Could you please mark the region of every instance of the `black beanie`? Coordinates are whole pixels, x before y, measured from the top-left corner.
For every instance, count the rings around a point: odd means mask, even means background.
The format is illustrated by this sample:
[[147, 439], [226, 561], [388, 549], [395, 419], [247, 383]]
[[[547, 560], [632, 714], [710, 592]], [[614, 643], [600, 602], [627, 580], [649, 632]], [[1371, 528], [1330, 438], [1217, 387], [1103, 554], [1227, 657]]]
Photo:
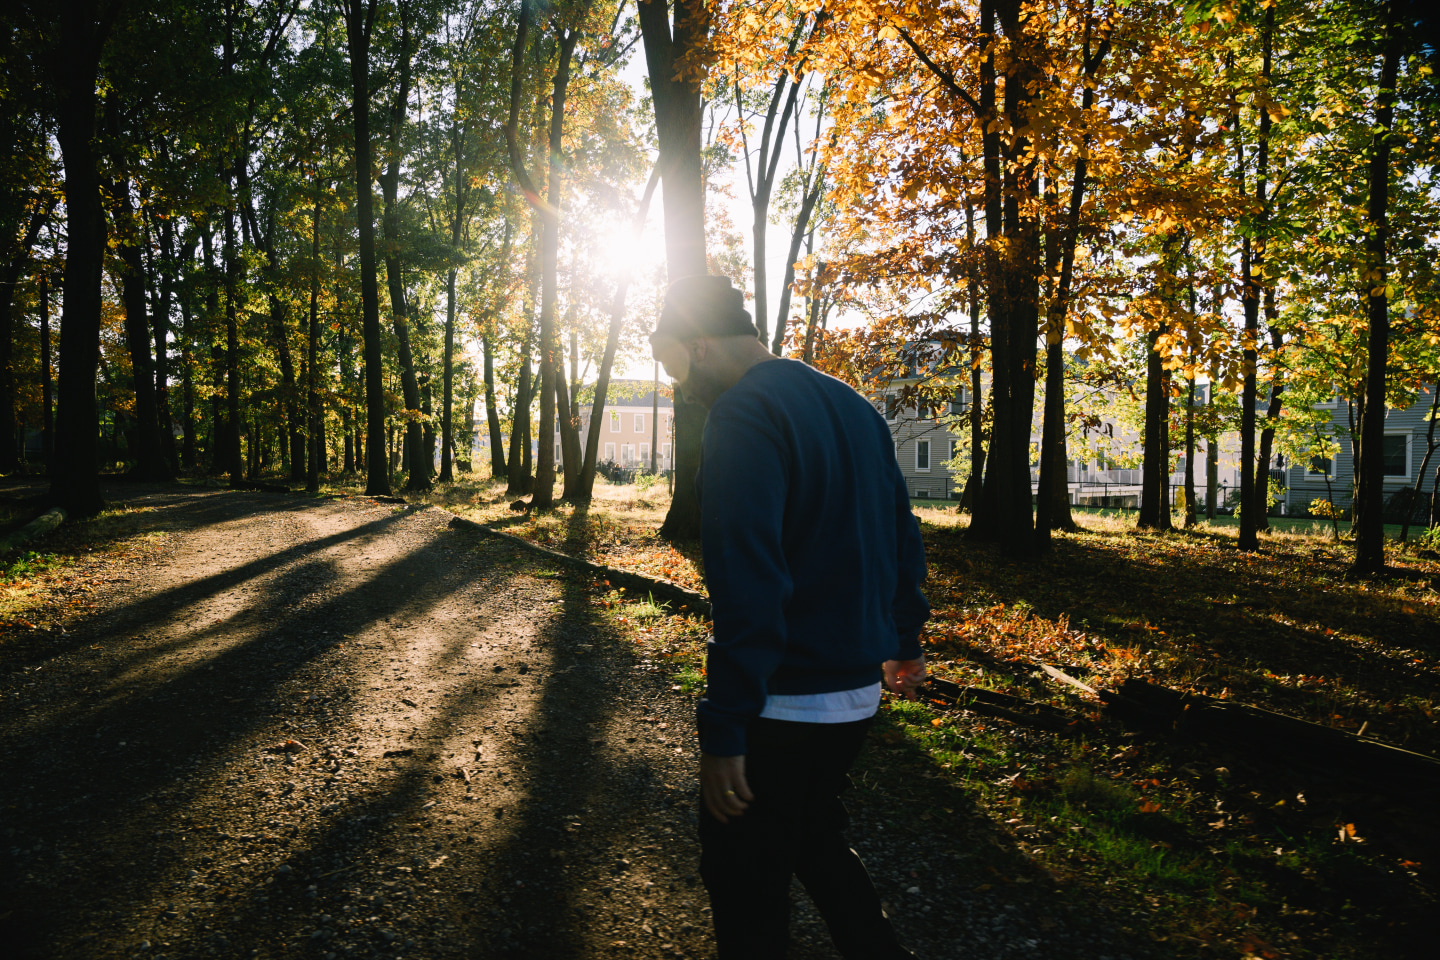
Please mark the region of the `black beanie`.
[[743, 293], [732, 285], [729, 277], [713, 275], [693, 275], [676, 279], [667, 288], [664, 304], [653, 335], [687, 341], [702, 337], [724, 337], [746, 335], [758, 338], [758, 331], [744, 307]]

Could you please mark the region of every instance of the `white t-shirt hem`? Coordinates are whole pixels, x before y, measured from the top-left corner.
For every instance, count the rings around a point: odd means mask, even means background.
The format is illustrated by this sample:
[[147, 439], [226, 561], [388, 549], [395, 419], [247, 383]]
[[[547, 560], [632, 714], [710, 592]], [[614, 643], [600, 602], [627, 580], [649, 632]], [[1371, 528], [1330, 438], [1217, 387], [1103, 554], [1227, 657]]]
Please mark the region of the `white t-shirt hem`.
[[812, 694], [786, 695], [770, 694], [760, 715], [764, 718], [798, 722], [819, 723], [845, 723], [863, 720], [877, 713], [881, 692], [881, 682], [849, 690]]

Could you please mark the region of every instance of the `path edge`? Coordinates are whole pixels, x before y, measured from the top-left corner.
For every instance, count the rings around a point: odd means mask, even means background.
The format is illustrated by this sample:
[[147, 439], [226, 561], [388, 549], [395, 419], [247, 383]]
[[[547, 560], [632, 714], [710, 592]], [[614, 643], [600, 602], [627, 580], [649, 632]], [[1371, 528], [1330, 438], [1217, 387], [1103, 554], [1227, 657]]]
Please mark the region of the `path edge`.
[[425, 506], [451, 516], [449, 526], [475, 531], [483, 535], [499, 539], [541, 557], [581, 570], [608, 581], [610, 585], [647, 592], [653, 600], [708, 617], [712, 614], [709, 597], [670, 581], [612, 567], [590, 561], [538, 545], [521, 537], [498, 530], [485, 524], [457, 515], [441, 507], [431, 504]]

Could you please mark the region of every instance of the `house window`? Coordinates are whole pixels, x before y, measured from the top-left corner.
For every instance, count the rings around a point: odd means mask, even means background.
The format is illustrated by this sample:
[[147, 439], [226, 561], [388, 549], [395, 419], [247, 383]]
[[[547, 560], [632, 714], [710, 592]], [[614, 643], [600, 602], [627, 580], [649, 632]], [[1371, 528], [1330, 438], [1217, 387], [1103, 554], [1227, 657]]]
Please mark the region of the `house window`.
[[562, 458], [562, 454], [560, 445], [556, 444], [554, 450], [555, 450], [554, 457], [556, 463], [561, 462]]
[[916, 470], [927, 472], [930, 470], [930, 441], [925, 439], [916, 441]]
[[928, 488], [920, 488], [915, 491], [914, 497], [918, 499], [929, 499], [930, 495]]
[[1310, 458], [1306, 471], [1307, 477], [1326, 478], [1334, 478], [1332, 458], [1315, 456]]
[[953, 439], [949, 441], [949, 459], [954, 460], [960, 455], [960, 442]]
[[616, 445], [613, 443], [605, 443], [605, 454], [604, 458], [606, 462], [613, 463], [615, 462]]
[[660, 445], [661, 469], [669, 469], [670, 465], [671, 446], [668, 442]]
[[626, 443], [621, 445], [621, 466], [628, 466], [634, 463], [635, 459], [635, 449], [633, 444]]
[[884, 399], [885, 410], [884, 414], [885, 418], [888, 422], [895, 422], [899, 415], [899, 407], [897, 398], [888, 394]]
[[639, 458], [642, 464], [648, 469], [650, 456], [650, 445], [647, 443], [641, 443], [639, 446]]
[[618, 433], [620, 430], [620, 417], [619, 413], [615, 411], [611, 411], [609, 415], [609, 430], [613, 433]]
[[634, 414], [634, 429], [636, 433], [644, 433], [644, 414]]
[[1396, 479], [1408, 479], [1410, 471], [1410, 432], [1402, 433], [1386, 434], [1383, 439], [1382, 456], [1384, 463], [1384, 477]]

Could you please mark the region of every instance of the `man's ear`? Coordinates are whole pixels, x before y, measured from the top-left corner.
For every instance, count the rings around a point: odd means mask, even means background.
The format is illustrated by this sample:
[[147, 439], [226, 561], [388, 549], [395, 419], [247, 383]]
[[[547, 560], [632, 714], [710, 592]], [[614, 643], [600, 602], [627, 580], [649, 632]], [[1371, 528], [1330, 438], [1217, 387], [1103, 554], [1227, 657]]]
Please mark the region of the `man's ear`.
[[706, 358], [708, 354], [710, 345], [708, 338], [703, 337], [690, 342], [689, 347], [691, 359], [692, 363], [703, 362]]

